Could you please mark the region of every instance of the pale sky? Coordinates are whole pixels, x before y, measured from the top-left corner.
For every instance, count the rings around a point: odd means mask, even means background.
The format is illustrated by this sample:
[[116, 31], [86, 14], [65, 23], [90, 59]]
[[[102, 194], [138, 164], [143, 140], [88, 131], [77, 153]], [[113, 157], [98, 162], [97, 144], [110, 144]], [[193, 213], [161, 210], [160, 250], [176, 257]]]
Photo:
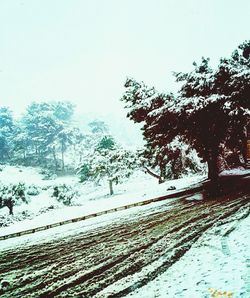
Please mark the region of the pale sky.
[[97, 112], [109, 113], [122, 116], [122, 104], [119, 100], [124, 90], [123, 85], [127, 76], [133, 77], [161, 90], [174, 91], [175, 86], [171, 73], [175, 71], [186, 71], [192, 68], [192, 61], [198, 61], [203, 56], [209, 56], [214, 64], [223, 56], [227, 56], [243, 41], [250, 38], [250, 0], [244, 0], [57, 0], [0, 0], [0, 106], [7, 105], [19, 113], [32, 101], [47, 100], [69, 100], [75, 103], [82, 113]]

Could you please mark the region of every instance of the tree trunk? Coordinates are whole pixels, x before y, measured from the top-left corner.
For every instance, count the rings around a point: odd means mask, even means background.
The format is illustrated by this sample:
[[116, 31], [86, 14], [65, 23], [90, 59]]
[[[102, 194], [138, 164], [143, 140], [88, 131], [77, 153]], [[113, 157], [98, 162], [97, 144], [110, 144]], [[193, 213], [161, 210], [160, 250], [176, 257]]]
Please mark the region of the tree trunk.
[[159, 184], [160, 184], [166, 181], [166, 163], [161, 163], [160, 166], [160, 173]]
[[64, 173], [65, 168], [64, 159], [64, 152], [63, 147], [61, 152], [62, 162], [62, 170]]
[[208, 192], [208, 197], [212, 197], [213, 198], [216, 196], [220, 195], [222, 190], [219, 182], [219, 176], [218, 157], [218, 150], [213, 150], [210, 155], [209, 159], [208, 160], [208, 178], [210, 179], [210, 183], [207, 190]]
[[110, 178], [109, 183], [110, 196], [111, 195], [115, 194], [114, 193], [113, 188], [113, 182]]
[[151, 170], [146, 167], [144, 167], [144, 168], [148, 174], [160, 180], [161, 176], [156, 174], [157, 173], [152, 172]]
[[13, 215], [13, 203], [12, 202], [8, 202], [6, 205], [9, 209], [9, 215]]
[[53, 157], [55, 169], [55, 173], [57, 170], [57, 162], [55, 148], [53, 147], [52, 151], [53, 153]]
[[208, 160], [208, 178], [212, 181], [217, 181], [218, 179], [219, 172], [218, 163], [218, 155], [216, 151], [213, 151], [210, 156]]
[[9, 214], [12, 215], [13, 215], [13, 205], [10, 205], [9, 210]]

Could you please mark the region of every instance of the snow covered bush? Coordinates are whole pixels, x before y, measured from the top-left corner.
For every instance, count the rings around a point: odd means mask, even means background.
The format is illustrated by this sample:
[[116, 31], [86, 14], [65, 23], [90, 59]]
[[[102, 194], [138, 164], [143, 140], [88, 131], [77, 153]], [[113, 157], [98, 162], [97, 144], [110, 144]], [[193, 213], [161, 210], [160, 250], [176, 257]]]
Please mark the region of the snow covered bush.
[[47, 169], [44, 169], [40, 171], [40, 174], [44, 175], [43, 176], [43, 180], [52, 180], [56, 179], [57, 176], [54, 172]]
[[1, 185], [0, 186], [0, 208], [4, 207], [8, 207], [10, 215], [13, 215], [13, 209], [14, 205], [18, 205], [22, 203], [23, 202], [27, 203], [26, 188], [25, 184], [23, 183], [17, 183], [19, 184]]
[[33, 218], [34, 214], [31, 212], [27, 210], [20, 212], [11, 216], [11, 217], [7, 215], [1, 215], [0, 218], [0, 227], [6, 227], [16, 222], [21, 221], [26, 219], [30, 219]]
[[38, 214], [42, 214], [47, 212], [58, 208], [58, 206], [53, 205], [49, 205], [51, 206], [41, 208], [38, 213]]
[[84, 182], [88, 180], [90, 176], [90, 168], [88, 164], [87, 163], [85, 164], [86, 163], [82, 164], [78, 172], [80, 178], [80, 182]]
[[72, 205], [72, 201], [79, 196], [78, 192], [74, 190], [71, 186], [64, 184], [60, 185], [54, 186], [52, 196], [56, 198], [58, 202], [60, 202], [67, 206], [68, 206]]
[[35, 196], [39, 194], [40, 192], [40, 188], [37, 186], [33, 184], [34, 185], [30, 185], [27, 190], [27, 194], [31, 196]]

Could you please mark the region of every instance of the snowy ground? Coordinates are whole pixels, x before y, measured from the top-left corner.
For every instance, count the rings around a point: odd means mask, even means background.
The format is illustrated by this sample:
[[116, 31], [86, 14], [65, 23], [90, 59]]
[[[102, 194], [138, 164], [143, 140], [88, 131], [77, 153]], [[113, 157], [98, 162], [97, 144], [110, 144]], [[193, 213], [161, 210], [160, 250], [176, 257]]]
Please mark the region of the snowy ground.
[[248, 174], [249, 175], [250, 173], [250, 169], [248, 169], [248, 170], [243, 167], [241, 167], [237, 168], [228, 170], [225, 170], [220, 173], [220, 176], [235, 176], [244, 174], [246, 175]]
[[[10, 283], [6, 291], [6, 297], [14, 297], [20, 291], [34, 297], [41, 294], [54, 292], [56, 296], [65, 291], [65, 295], [77, 295], [84, 292], [87, 297], [113, 297], [117, 294], [130, 289], [126, 297], [164, 298], [187, 297], [197, 298], [204, 297], [225, 297], [246, 298], [250, 297], [250, 249], [249, 232], [250, 228], [249, 203], [248, 195], [241, 195], [231, 200], [200, 202], [201, 195], [195, 195], [181, 200], [173, 199], [110, 214], [20, 237], [0, 241], [0, 267], [3, 272], [3, 278]], [[82, 215], [170, 193], [169, 186], [174, 186], [178, 189], [189, 186], [193, 183], [198, 183], [205, 177], [191, 177], [168, 182], [160, 185], [148, 176], [138, 176], [116, 188], [117, 195], [109, 197], [105, 186], [95, 187], [90, 184], [82, 185], [71, 177], [58, 178], [52, 181], [44, 181], [36, 169], [22, 169], [7, 167], [0, 174], [1, 181], [5, 183], [23, 181], [28, 184], [35, 184], [41, 187], [62, 183], [68, 183], [77, 187], [82, 194], [77, 202], [80, 206], [64, 207], [44, 213], [32, 219], [22, 221], [0, 229], [0, 235]], [[34, 213], [45, 207], [56, 203], [50, 196], [50, 188], [37, 196], [32, 197], [28, 205], [17, 206], [14, 211], [18, 212], [30, 207]], [[33, 296], [26, 286], [26, 279], [32, 281], [29, 286], [34, 288]], [[221, 175], [237, 175], [243, 173], [239, 170], [225, 173]], [[94, 281], [84, 276], [95, 274], [96, 269], [100, 273], [93, 275]], [[42, 292], [40, 286], [46, 278], [46, 285]], [[79, 288], [78, 281], [84, 279], [84, 284]], [[46, 259], [39, 257], [48, 254]], [[47, 266], [45, 271], [39, 267]], [[44, 243], [48, 249], [44, 251]], [[143, 283], [142, 288], [137, 285]], [[22, 256], [27, 254], [27, 259]], [[62, 281], [61, 275], [65, 276]]]
[[[53, 180], [44, 180], [38, 169], [30, 168], [6, 166], [0, 174], [0, 181], [3, 183], [14, 183], [23, 182], [27, 185], [35, 185], [43, 189], [39, 195], [35, 196], [30, 196], [29, 203], [14, 207], [14, 218], [18, 219], [24, 213], [29, 214], [29, 218], [17, 222], [10, 222], [8, 227], [4, 227], [0, 228], [0, 235], [4, 235], [53, 223], [85, 215], [92, 213], [109, 209], [145, 200], [154, 197], [169, 194], [174, 191], [168, 190], [169, 187], [174, 186], [178, 190], [189, 187], [204, 180], [204, 176], [196, 176], [169, 181], [159, 185], [157, 179], [143, 173], [138, 173], [125, 183], [115, 186], [115, 194], [111, 197], [107, 194], [108, 190], [107, 186], [104, 182], [101, 186], [96, 186], [92, 183], [87, 183], [83, 184], [79, 183], [77, 177], [59, 177]], [[67, 207], [58, 202], [52, 196], [53, 189], [47, 187], [63, 183], [70, 185], [80, 193], [79, 197], [74, 202], [74, 206]], [[0, 209], [0, 216], [5, 214], [5, 218], [9, 218], [7, 207]], [[48, 208], [53, 205], [53, 209]]]
[[0, 241], [0, 273], [2, 280], [6, 282], [7, 286], [2, 288], [5, 297], [93, 297], [97, 298], [124, 297], [174, 297], [213, 297], [209, 291], [225, 291], [229, 294], [233, 292], [237, 294], [231, 297], [242, 297], [247, 298], [248, 279], [247, 274], [249, 243], [247, 238], [249, 229], [249, 194], [244, 194], [240, 192], [235, 194], [230, 199], [226, 198], [203, 201], [198, 200], [172, 199], [103, 216], [37, 233]]
[[[63, 239], [69, 237], [74, 236], [80, 233], [86, 232], [90, 232], [93, 230], [113, 224], [120, 221], [126, 221], [132, 218], [136, 217], [140, 217], [141, 213], [142, 215], [149, 214], [154, 210], [158, 208], [163, 208], [163, 210], [167, 210], [172, 208], [172, 203], [179, 199], [170, 199], [166, 202], [167, 201], [156, 202], [149, 205], [136, 207], [127, 210], [119, 211], [114, 213], [106, 214], [101, 216], [88, 219], [87, 220], [56, 227], [48, 230], [41, 231], [37, 233], [24, 235], [20, 237], [11, 238], [0, 242], [0, 250], [11, 249], [15, 247], [19, 247], [27, 245], [32, 245], [46, 242], [58, 239]], [[10, 228], [10, 231], [16, 231], [16, 224], [7, 229], [2, 229], [2, 233], [8, 232]]]
[[136, 298], [142, 297], [146, 298], [159, 297], [165, 298], [186, 297], [198, 298], [203, 297], [242, 297], [246, 298], [250, 297], [250, 241], [249, 237], [250, 223], [249, 209], [243, 211], [243, 216], [249, 214], [245, 219], [237, 219], [237, 216], [232, 217], [232, 222], [211, 229], [201, 237], [183, 257], [160, 276], [143, 287], [129, 295], [126, 296]]

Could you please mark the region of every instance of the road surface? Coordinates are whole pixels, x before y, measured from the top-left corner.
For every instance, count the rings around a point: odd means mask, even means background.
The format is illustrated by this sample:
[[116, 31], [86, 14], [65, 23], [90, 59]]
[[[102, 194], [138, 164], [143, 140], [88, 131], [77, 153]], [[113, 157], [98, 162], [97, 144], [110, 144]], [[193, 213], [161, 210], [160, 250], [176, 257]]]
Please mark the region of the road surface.
[[[63, 238], [47, 241], [43, 243], [22, 246], [14, 249], [8, 249], [0, 252], [0, 277], [3, 287], [1, 297], [122, 297], [149, 282], [163, 272], [179, 259], [204, 232], [219, 221], [229, 217], [243, 207], [250, 206], [249, 191], [243, 188], [221, 198], [216, 198], [205, 201], [199, 201], [182, 199], [171, 202], [171, 208], [162, 206], [154, 207], [133, 217], [128, 217], [102, 227]], [[110, 285], [122, 279], [125, 281], [115, 291], [104, 294], [104, 290]], [[138, 274], [136, 278], [132, 278], [134, 274]]]

